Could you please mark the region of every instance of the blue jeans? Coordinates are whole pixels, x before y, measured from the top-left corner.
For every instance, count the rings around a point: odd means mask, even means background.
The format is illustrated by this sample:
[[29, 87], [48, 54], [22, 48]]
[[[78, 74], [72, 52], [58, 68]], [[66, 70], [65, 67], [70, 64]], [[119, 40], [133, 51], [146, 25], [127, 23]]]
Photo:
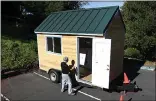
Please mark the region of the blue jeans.
[[71, 94], [72, 92], [72, 85], [71, 80], [68, 74], [62, 74], [62, 86], [61, 91], [64, 91], [65, 85], [68, 84], [68, 94]]

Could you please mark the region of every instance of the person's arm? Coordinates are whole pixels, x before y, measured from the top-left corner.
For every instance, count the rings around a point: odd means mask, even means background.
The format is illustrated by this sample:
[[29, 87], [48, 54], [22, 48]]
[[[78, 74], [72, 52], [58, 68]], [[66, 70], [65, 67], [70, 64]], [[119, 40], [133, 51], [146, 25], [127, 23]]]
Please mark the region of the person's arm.
[[75, 66], [74, 66], [69, 70], [74, 70], [75, 68]]

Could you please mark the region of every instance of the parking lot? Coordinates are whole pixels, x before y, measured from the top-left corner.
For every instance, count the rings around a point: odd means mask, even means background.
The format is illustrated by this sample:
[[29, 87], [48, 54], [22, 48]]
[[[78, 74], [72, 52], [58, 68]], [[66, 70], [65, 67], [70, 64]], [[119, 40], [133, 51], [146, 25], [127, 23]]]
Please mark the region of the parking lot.
[[[120, 98], [120, 93], [114, 92], [110, 93], [105, 91], [101, 91], [103, 90], [99, 88], [90, 88], [78, 86], [73, 89], [76, 90], [78, 89], [78, 91], [75, 96], [68, 96], [67, 92], [61, 93], [60, 90], [60, 85], [58, 84], [54, 84], [49, 80], [48, 75], [45, 74], [40, 72], [31, 72], [29, 73], [28, 73], [5, 79], [1, 80], [1, 89], [2, 87], [1, 94], [1, 98], [5, 98], [4, 97], [11, 101], [14, 100], [119, 100]], [[135, 93], [133, 92], [129, 92], [124, 96], [124, 100], [134, 101], [137, 100], [155, 100], [155, 72], [151, 71], [140, 70], [138, 71], [139, 75], [134, 79], [139, 87], [143, 90]]]

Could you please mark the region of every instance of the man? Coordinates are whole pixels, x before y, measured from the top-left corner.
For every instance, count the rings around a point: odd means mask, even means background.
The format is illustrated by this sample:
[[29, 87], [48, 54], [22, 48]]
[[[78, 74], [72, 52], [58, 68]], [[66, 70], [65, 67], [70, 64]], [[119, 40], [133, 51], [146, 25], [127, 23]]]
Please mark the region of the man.
[[[70, 69], [68, 65], [67, 66], [68, 58], [69, 57], [64, 57], [63, 60], [63, 62], [61, 62], [62, 76], [62, 85], [61, 92], [64, 92], [65, 84], [68, 84], [68, 94], [71, 95], [75, 95], [75, 93], [73, 93], [72, 89], [72, 85], [71, 80], [69, 75], [70, 71]], [[74, 66], [73, 65], [73, 67], [74, 67]]]

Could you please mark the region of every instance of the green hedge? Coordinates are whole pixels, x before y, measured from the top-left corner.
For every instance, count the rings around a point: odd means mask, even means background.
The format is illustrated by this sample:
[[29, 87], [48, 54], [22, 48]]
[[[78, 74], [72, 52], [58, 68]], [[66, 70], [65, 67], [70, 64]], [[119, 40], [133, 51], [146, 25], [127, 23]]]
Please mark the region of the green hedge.
[[140, 53], [140, 51], [135, 48], [128, 48], [124, 51], [124, 55], [125, 57], [138, 58], [136, 59], [141, 59], [142, 57]]
[[2, 36], [1, 45], [1, 51], [2, 49], [1, 53], [2, 57], [1, 55], [1, 65], [2, 69], [9, 69], [22, 68], [26, 65], [35, 61], [38, 59], [37, 54], [37, 48], [36, 41], [30, 40], [32, 41], [26, 42], [22, 41]]

